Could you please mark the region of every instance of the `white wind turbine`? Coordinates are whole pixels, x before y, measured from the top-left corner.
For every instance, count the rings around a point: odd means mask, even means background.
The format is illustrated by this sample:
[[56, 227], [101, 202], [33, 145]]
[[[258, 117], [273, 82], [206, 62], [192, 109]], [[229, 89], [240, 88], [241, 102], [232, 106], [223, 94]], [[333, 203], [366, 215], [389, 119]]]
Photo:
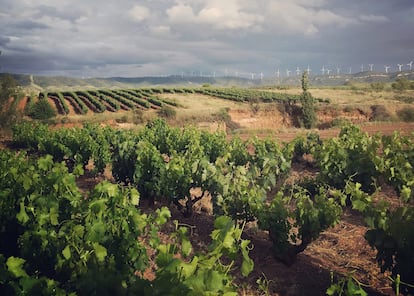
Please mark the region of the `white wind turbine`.
[[277, 78], [281, 77], [280, 76], [280, 72], [279, 69], [277, 69], [276, 74]]
[[374, 65], [373, 64], [369, 64], [370, 70], [371, 73], [373, 71], [373, 67]]
[[337, 66], [336, 69], [336, 73], [339, 74], [340, 74], [341, 68]]
[[255, 74], [256, 73], [251, 73], [251, 80], [254, 80]]
[[362, 63], [361, 68], [361, 72], [364, 72], [364, 65]]
[[299, 66], [298, 68], [297, 66], [296, 73], [299, 77], [300, 71]]
[[402, 66], [404, 65], [400, 64], [397, 64], [398, 68], [399, 68], [399, 72], [403, 71], [402, 70]]
[[291, 71], [287, 69], [286, 71], [287, 77], [289, 77], [291, 72]]
[[330, 69], [326, 69], [327, 75], [330, 75], [331, 70]]
[[311, 71], [311, 70], [309, 64], [306, 70], [309, 75]]
[[406, 65], [409, 66], [409, 69], [411, 72], [412, 68], [413, 61], [409, 61], [411, 62]]
[[263, 76], [264, 76], [262, 71], [260, 74], [260, 80], [263, 80]]
[[387, 72], [388, 74], [388, 68], [389, 70], [390, 66], [384, 66], [386, 74]]
[[321, 70], [323, 76], [325, 73], [325, 67], [323, 66]]

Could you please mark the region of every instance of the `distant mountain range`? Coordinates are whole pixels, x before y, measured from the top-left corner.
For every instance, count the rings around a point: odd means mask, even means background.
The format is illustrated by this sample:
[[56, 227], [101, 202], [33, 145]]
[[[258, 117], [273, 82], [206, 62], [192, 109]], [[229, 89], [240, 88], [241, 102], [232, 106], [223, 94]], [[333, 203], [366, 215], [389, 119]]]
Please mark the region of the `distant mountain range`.
[[[242, 87], [274, 86], [293, 85], [300, 85], [301, 75], [295, 76], [276, 78], [250, 79], [238, 77], [210, 77], [204, 76], [184, 77], [175, 75], [158, 77], [159, 76], [136, 77], [130, 78], [122, 77], [100, 78], [78, 78], [59, 76], [38, 76], [22, 74], [12, 74], [22, 87], [28, 90], [37, 91], [45, 90], [90, 89], [117, 88], [134, 88], [156, 86], [198, 87], [207, 84], [216, 86], [229, 87], [233, 86]], [[310, 86], [337, 86], [352, 83], [364, 83], [383, 82], [385, 83], [394, 81], [399, 77], [405, 77], [410, 80], [414, 80], [414, 71], [409, 71], [389, 73], [381, 73], [368, 71], [352, 74], [312, 75], [310, 75]]]

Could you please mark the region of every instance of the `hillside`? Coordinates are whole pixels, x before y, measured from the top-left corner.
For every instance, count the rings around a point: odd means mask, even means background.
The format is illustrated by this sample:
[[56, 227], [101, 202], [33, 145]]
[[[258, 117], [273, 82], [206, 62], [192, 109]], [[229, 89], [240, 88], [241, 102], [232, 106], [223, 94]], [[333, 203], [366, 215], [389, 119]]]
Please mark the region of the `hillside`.
[[[58, 76], [38, 76], [23, 74], [12, 74], [22, 87], [30, 89], [43, 90], [54, 90], [71, 88], [76, 89], [117, 88], [133, 88], [151, 86], [200, 86], [204, 84], [209, 84], [219, 86], [233, 86], [250, 87], [268, 85], [300, 85], [300, 76], [283, 77], [279, 79], [273, 78], [255, 79], [255, 80], [238, 77], [210, 77], [204, 76], [182, 77], [177, 75], [165, 76], [158, 76], [136, 77], [129, 78], [123, 77], [97, 78], [81, 78]], [[312, 86], [338, 86], [353, 83], [363, 83], [382, 82], [387, 83], [395, 81], [395, 79], [402, 76], [406, 77], [410, 80], [414, 80], [414, 71], [405, 71], [396, 73], [361, 72], [353, 74], [315, 75], [310, 75], [310, 82]]]

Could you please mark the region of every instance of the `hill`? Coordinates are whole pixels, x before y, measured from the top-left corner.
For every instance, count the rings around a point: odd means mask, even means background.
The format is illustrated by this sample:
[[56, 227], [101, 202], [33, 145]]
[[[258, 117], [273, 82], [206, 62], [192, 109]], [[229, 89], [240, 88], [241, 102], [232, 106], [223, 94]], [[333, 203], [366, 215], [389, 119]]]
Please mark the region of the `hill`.
[[[284, 77], [279, 79], [274, 78], [252, 79], [231, 76], [223, 77], [194, 76], [188, 77], [175, 75], [167, 76], [125, 77], [95, 78], [80, 78], [60, 76], [38, 76], [23, 74], [12, 74], [22, 87], [35, 91], [44, 90], [79, 89], [127, 88], [136, 88], [150, 86], [169, 86], [196, 87], [205, 84], [230, 87], [230, 86], [247, 87], [277, 85], [300, 85], [300, 80], [301, 76]], [[405, 77], [410, 80], [414, 80], [414, 71], [409, 71], [389, 73], [369, 72], [369, 71], [352, 74], [316, 75], [310, 75], [310, 82], [312, 86], [336, 86], [345, 85], [351, 83], [365, 83], [382, 82], [387, 83], [392, 82], [399, 77]]]

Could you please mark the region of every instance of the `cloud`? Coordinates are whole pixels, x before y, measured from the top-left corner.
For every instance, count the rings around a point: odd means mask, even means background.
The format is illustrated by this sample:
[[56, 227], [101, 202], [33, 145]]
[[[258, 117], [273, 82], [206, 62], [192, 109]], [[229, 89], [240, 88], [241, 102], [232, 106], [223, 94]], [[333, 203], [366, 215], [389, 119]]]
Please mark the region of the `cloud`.
[[22, 71], [40, 73], [63, 72], [79, 75], [85, 72], [108, 76], [113, 75], [136, 75], [176, 73], [183, 71], [210, 71], [227, 68], [246, 73], [253, 71], [273, 71], [277, 65], [281, 69], [311, 66], [319, 70], [323, 64], [341, 64], [354, 63], [354, 68], [371, 59], [373, 63], [392, 63], [392, 56], [397, 56], [396, 60], [412, 59], [412, 41], [407, 40], [414, 29], [414, 7], [411, 0], [401, 0], [394, 3], [387, 0], [335, 0], [173, 0], [144, 0], [133, 3], [127, 0], [113, 2], [69, 0], [41, 0], [37, 1], [19, 0], [2, 0], [0, 48], [2, 52], [2, 71]]
[[130, 10], [129, 14], [132, 18], [134, 21], [141, 22], [149, 18], [151, 14], [150, 10], [146, 7], [141, 5], [136, 5]]
[[360, 15], [359, 18], [362, 21], [366, 22], [383, 23], [391, 21], [386, 17], [384, 16], [375, 15], [369, 14], [371, 15]]

